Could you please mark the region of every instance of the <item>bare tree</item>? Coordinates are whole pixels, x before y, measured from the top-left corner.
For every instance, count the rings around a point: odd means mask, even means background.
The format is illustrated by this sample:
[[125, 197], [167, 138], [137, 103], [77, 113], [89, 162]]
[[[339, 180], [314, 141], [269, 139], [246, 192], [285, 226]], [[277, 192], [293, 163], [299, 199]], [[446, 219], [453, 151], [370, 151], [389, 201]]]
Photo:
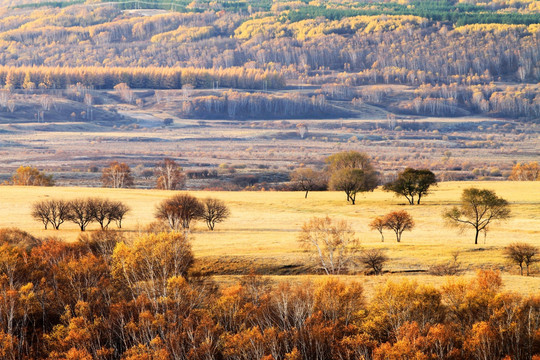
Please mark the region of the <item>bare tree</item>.
[[370, 249], [362, 252], [359, 258], [360, 263], [362, 263], [367, 270], [371, 270], [376, 275], [382, 274], [382, 270], [384, 265], [388, 260], [388, 258], [383, 250], [379, 249]]
[[99, 223], [102, 230], [107, 229], [110, 222], [110, 213], [111, 209], [109, 200], [105, 199], [95, 198], [90, 199], [92, 206], [92, 215], [95, 221]]
[[44, 200], [46, 201], [41, 201], [34, 203], [32, 207], [32, 211], [31, 215], [35, 220], [40, 221], [44, 224], [44, 229], [46, 230], [48, 226], [49, 222], [49, 206], [48, 201]]
[[375, 172], [367, 172], [363, 170], [354, 168], [354, 169], [343, 168], [332, 173], [329, 184], [329, 186], [332, 190], [343, 191], [347, 194], [347, 201], [350, 201], [354, 206], [356, 199], [357, 192], [371, 191], [377, 186], [378, 178]]
[[157, 189], [169, 190], [180, 189], [185, 185], [185, 176], [183, 172], [181, 167], [173, 160], [169, 158], [165, 158], [162, 162], [158, 163], [154, 171], [154, 172], [157, 177]]
[[535, 257], [538, 255], [539, 251], [538, 247], [525, 243], [514, 243], [507, 246], [504, 250], [505, 254], [513, 263], [517, 264], [520, 268], [520, 274], [523, 275], [523, 267], [525, 264], [526, 268], [527, 276], [531, 275], [530, 274], [530, 265], [535, 262], [538, 261]]
[[300, 123], [296, 126], [301, 139], [304, 139], [306, 135], [308, 132], [308, 128], [307, 124], [303, 123]]
[[68, 220], [70, 209], [69, 202], [59, 199], [61, 200], [45, 200], [37, 202], [33, 204], [32, 216], [37, 220], [42, 221], [46, 230], [49, 223], [53, 226], [54, 229], [58, 230], [61, 224]]
[[298, 237], [298, 240], [301, 246], [307, 249], [317, 258], [320, 265], [326, 274], [339, 274], [345, 272], [353, 260], [359, 246], [359, 241], [355, 236], [354, 232], [346, 221], [334, 221], [328, 217], [321, 218], [314, 217], [303, 225], [302, 230]]
[[497, 196], [494, 191], [483, 189], [469, 188], [464, 190], [462, 194], [460, 207], [453, 207], [442, 215], [450, 226], [457, 226], [463, 229], [468, 226], [472, 226], [475, 230], [475, 244], [478, 244], [478, 237], [480, 232], [486, 230], [489, 224], [497, 220], [503, 220], [507, 219], [511, 216], [508, 202], [504, 199]]
[[189, 194], [185, 193], [176, 195], [161, 202], [156, 209], [156, 218], [167, 221], [171, 229], [175, 231], [179, 230], [180, 228], [189, 229], [191, 221], [200, 218], [204, 212], [204, 207], [200, 200]]
[[403, 210], [401, 211], [395, 211], [387, 214], [383, 219], [384, 227], [393, 230], [396, 234], [397, 242], [400, 242], [402, 234], [405, 230], [412, 230], [415, 224], [410, 214]]
[[292, 172], [290, 177], [294, 187], [302, 191], [305, 191], [305, 198], [307, 198], [309, 191], [320, 190], [325, 190], [327, 186], [327, 182], [325, 174], [314, 170], [310, 168], [298, 168]]
[[120, 83], [113, 87], [117, 93], [122, 99], [123, 100], [128, 103], [133, 103], [135, 99], [135, 95], [132, 89], [125, 83]]
[[213, 231], [216, 223], [220, 223], [227, 219], [230, 215], [230, 211], [224, 202], [218, 199], [208, 198], [203, 201], [204, 208], [201, 217], [206, 223], [209, 229]]
[[85, 231], [86, 227], [94, 220], [94, 208], [95, 204], [93, 199], [76, 199], [69, 202], [69, 214], [68, 219], [78, 225], [81, 231]]
[[372, 230], [376, 230], [380, 233], [381, 237], [381, 242], [385, 242], [384, 241], [383, 229], [385, 228], [384, 218], [379, 216], [379, 217], [374, 218], [372, 222], [369, 225], [370, 229]]
[[107, 168], [103, 169], [102, 176], [102, 182], [105, 187], [120, 188], [125, 188], [129, 187], [133, 185], [133, 178], [131, 174], [131, 169], [127, 164], [114, 161]]
[[123, 203], [119, 201], [116, 201], [111, 204], [112, 208], [111, 212], [110, 213], [111, 220], [114, 220], [117, 224], [117, 226], [120, 230], [122, 227], [122, 221], [125, 215], [131, 210], [130, 207]]

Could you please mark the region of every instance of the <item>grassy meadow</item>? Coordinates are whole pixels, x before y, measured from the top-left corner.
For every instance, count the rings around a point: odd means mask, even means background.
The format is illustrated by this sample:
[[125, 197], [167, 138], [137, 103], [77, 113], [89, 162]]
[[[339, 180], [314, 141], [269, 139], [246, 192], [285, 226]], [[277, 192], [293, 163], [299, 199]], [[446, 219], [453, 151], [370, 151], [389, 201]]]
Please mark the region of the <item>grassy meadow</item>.
[[[524, 293], [540, 292], [540, 265], [533, 268], [534, 277], [518, 277], [517, 267], [508, 263], [502, 253], [503, 246], [517, 241], [540, 245], [540, 182], [442, 182], [417, 206], [405, 205], [406, 200], [380, 190], [358, 195], [356, 205], [346, 204], [344, 192], [311, 192], [306, 200], [302, 192], [191, 192], [199, 198], [212, 197], [224, 200], [232, 210], [230, 220], [216, 226], [216, 230], [211, 233], [201, 221], [192, 228], [192, 241], [194, 253], [197, 260], [196, 271], [214, 275], [218, 282], [228, 283], [240, 275], [252, 271], [267, 274], [273, 279], [296, 281], [312, 276], [314, 269], [308, 254], [298, 246], [296, 239], [302, 224], [313, 216], [328, 216], [347, 220], [353, 227], [364, 248], [377, 247], [386, 249], [390, 260], [385, 268], [390, 271], [382, 276], [362, 276], [368, 290], [388, 279], [410, 278], [437, 285], [445, 281], [444, 277], [431, 276], [426, 273], [430, 266], [452, 260], [452, 252], [459, 251], [459, 260], [465, 269], [464, 276], [472, 276], [478, 268], [493, 268], [502, 270], [507, 288]], [[0, 227], [18, 227], [40, 237], [54, 236], [70, 241], [75, 241], [80, 232], [74, 224], [64, 223], [59, 231], [42, 229], [42, 224], [30, 216], [32, 203], [37, 200], [52, 198], [72, 199], [78, 197], [95, 196], [121, 200], [132, 208], [123, 222], [123, 232], [136, 234], [138, 230], [154, 220], [153, 215], [156, 204], [173, 193], [168, 191], [131, 189], [124, 189], [0, 186]], [[475, 246], [473, 228], [460, 234], [457, 229], [446, 227], [441, 216], [444, 209], [458, 203], [463, 189], [471, 186], [490, 189], [510, 202], [513, 216], [510, 220], [490, 226], [485, 243], [483, 234]], [[404, 233], [400, 244], [395, 241], [395, 233], [385, 230], [383, 243], [378, 232], [369, 230], [368, 223], [376, 216], [398, 209], [406, 209], [413, 217], [417, 226], [411, 231]], [[98, 224], [91, 224], [88, 231], [97, 230]], [[359, 275], [349, 275], [343, 277], [356, 279]]]

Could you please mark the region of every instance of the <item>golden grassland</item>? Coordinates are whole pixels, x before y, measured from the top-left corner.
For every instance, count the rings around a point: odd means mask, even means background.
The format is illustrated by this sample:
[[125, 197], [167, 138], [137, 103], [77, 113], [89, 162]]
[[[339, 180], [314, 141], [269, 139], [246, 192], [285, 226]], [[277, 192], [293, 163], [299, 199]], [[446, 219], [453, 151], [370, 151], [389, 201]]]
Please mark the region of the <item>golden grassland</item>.
[[[368, 291], [378, 284], [388, 280], [412, 279], [436, 285], [445, 282], [444, 277], [429, 276], [424, 272], [432, 265], [452, 260], [452, 252], [460, 251], [459, 260], [465, 269], [465, 277], [472, 276], [478, 268], [493, 268], [502, 270], [506, 285], [509, 289], [525, 293], [540, 293], [540, 277], [521, 277], [517, 275], [517, 269], [509, 264], [502, 252], [505, 245], [518, 241], [540, 245], [540, 182], [443, 182], [418, 206], [405, 205], [405, 201], [379, 189], [373, 192], [358, 195], [356, 206], [346, 204], [344, 192], [311, 192], [306, 200], [302, 192], [191, 192], [199, 198], [212, 197], [224, 200], [230, 207], [232, 215], [228, 221], [217, 225], [215, 232], [208, 231], [203, 223], [197, 223], [192, 229], [192, 242], [198, 270], [216, 274], [217, 282], [228, 283], [236, 279], [237, 275], [253, 270], [272, 274], [271, 280], [299, 281], [317, 276], [303, 274], [310, 262], [308, 254], [298, 246], [296, 239], [302, 224], [313, 216], [328, 216], [347, 220], [351, 224], [364, 248], [376, 247], [386, 249], [390, 260], [386, 269], [391, 272], [381, 276], [362, 276]], [[74, 241], [80, 233], [74, 224], [65, 223], [59, 231], [42, 229], [42, 225], [30, 216], [32, 202], [42, 199], [95, 196], [121, 200], [130, 206], [132, 210], [123, 222], [124, 232], [133, 233], [152, 221], [156, 204], [174, 193], [169, 191], [130, 189], [124, 189], [0, 186], [0, 227], [18, 227], [38, 236], [56, 236], [67, 241]], [[445, 208], [458, 204], [462, 190], [472, 186], [491, 189], [511, 203], [513, 218], [490, 226], [486, 240], [481, 236], [478, 245], [474, 245], [474, 234], [472, 230], [459, 233], [456, 229], [445, 226], [441, 216]], [[383, 243], [378, 232], [369, 230], [368, 224], [373, 217], [398, 209], [409, 210], [417, 225], [412, 231], [403, 233], [402, 243], [397, 243], [393, 232], [386, 231]], [[355, 279], [360, 276], [347, 275], [345, 279]], [[89, 226], [89, 231], [96, 230], [98, 225]], [[540, 267], [536, 266], [533, 270], [536, 275]]]

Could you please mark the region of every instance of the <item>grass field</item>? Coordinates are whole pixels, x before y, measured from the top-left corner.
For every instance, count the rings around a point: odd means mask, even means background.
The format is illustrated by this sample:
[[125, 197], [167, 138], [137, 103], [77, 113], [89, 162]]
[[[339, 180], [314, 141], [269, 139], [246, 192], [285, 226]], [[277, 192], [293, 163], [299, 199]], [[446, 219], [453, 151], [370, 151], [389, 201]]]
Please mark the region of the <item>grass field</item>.
[[[517, 275], [517, 269], [508, 263], [501, 252], [505, 245], [517, 241], [540, 245], [540, 182], [443, 182], [418, 206], [405, 205], [405, 201], [381, 190], [359, 195], [355, 207], [346, 203], [344, 193], [332, 192], [312, 192], [306, 200], [301, 192], [192, 192], [198, 198], [215, 197], [224, 200], [231, 208], [231, 218], [224, 223], [218, 224], [213, 232], [208, 231], [203, 223], [196, 223], [192, 230], [192, 240], [198, 271], [214, 274], [218, 282], [226, 283], [252, 270], [270, 275], [274, 279], [297, 281], [306, 277], [311, 264], [308, 254], [298, 246], [296, 239], [302, 224], [314, 216], [327, 216], [344, 219], [350, 222], [364, 248], [377, 247], [386, 249], [390, 260], [386, 269], [391, 272], [379, 277], [363, 276], [368, 290], [377, 284], [390, 279], [412, 278], [422, 282], [437, 284], [444, 282], [444, 278], [428, 275], [424, 272], [432, 265], [450, 260], [454, 251], [460, 251], [459, 260], [465, 269], [465, 276], [472, 276], [478, 268], [494, 268], [503, 270], [506, 285], [509, 289], [526, 293], [540, 293], [540, 277], [523, 278]], [[68, 241], [75, 241], [79, 232], [74, 224], [65, 223], [59, 231], [42, 229], [41, 224], [30, 217], [32, 203], [36, 200], [50, 198], [74, 198], [82, 196], [98, 196], [122, 200], [132, 208], [123, 223], [124, 231], [131, 234], [152, 221], [155, 205], [173, 193], [169, 191], [89, 188], [33, 187], [18, 187], [0, 186], [0, 227], [18, 227], [38, 236], [56, 236]], [[456, 229], [445, 227], [441, 215], [444, 209], [458, 203], [462, 190], [472, 186], [495, 190], [498, 195], [510, 201], [513, 217], [508, 221], [490, 226], [486, 241], [481, 237], [478, 245], [474, 245], [474, 234], [471, 230], [460, 234]], [[407, 209], [416, 221], [416, 228], [403, 234], [402, 243], [396, 243], [394, 234], [386, 230], [384, 244], [378, 232], [369, 230], [368, 225], [372, 218], [397, 209]], [[538, 265], [533, 269], [536, 276], [540, 271]], [[89, 227], [90, 231], [97, 229], [97, 224]], [[358, 278], [350, 275], [344, 278]]]

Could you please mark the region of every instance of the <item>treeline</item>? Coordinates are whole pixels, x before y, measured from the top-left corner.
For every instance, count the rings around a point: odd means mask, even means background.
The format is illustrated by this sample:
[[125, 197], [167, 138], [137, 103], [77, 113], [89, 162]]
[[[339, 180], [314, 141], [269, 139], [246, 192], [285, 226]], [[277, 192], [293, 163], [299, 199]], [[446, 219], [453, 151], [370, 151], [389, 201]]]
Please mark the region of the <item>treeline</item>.
[[485, 6], [480, 6], [472, 4], [459, 2], [453, 2], [446, 0], [413, 1], [409, 4], [388, 2], [374, 4], [370, 3], [363, 6], [348, 9], [341, 7], [332, 8], [326, 5], [312, 6], [305, 6], [289, 12], [286, 17], [293, 22], [320, 17], [324, 17], [332, 20], [340, 20], [345, 17], [362, 16], [393, 15], [409, 15], [422, 17], [434, 21], [442, 21], [454, 23], [458, 26], [470, 24], [487, 24], [491, 23], [508, 24], [521, 24], [528, 25], [538, 23], [538, 14], [532, 13], [506, 12], [495, 12]]
[[233, 91], [228, 91], [219, 96], [206, 96], [198, 97], [184, 101], [181, 112], [182, 116], [190, 118], [200, 118], [204, 119], [208, 118], [257, 119], [285, 118], [322, 117], [326, 115], [336, 115], [336, 111], [327, 103], [324, 94], [308, 97], [295, 93], [288, 95], [277, 95], [261, 93], [244, 93]]
[[208, 279], [193, 276], [190, 271], [194, 259], [189, 240], [180, 233], [143, 233], [130, 240], [115, 232], [99, 232], [81, 235], [77, 241], [69, 243], [53, 239], [39, 240], [17, 229], [2, 229], [0, 233], [0, 274], [0, 352], [5, 359], [125, 359], [290, 359], [351, 359], [501, 359], [505, 357], [518, 360], [537, 359], [540, 354], [540, 299], [502, 291], [502, 281], [498, 272], [481, 271], [470, 282], [451, 278], [439, 289], [413, 282], [388, 283], [377, 288], [372, 299], [367, 301], [360, 282], [346, 283], [331, 277], [318, 282], [286, 283], [271, 285], [264, 277], [246, 276], [237, 283], [220, 289]]
[[68, 221], [75, 223], [81, 231], [85, 231], [88, 225], [94, 222], [98, 222], [102, 230], [107, 230], [111, 222], [116, 222], [118, 228], [121, 228], [123, 217], [131, 210], [128, 206], [121, 202], [100, 198], [82, 198], [71, 200], [55, 199], [39, 201], [32, 205], [32, 218], [43, 223], [45, 230], [50, 225], [57, 231], [62, 224]]
[[183, 85], [190, 85], [196, 88], [211, 88], [218, 85], [225, 87], [253, 89], [278, 89], [285, 86], [285, 79], [276, 71], [267, 71], [256, 69], [237, 68], [217, 69], [143, 67], [145, 68], [118, 67], [16, 67], [0, 66], [0, 85], [12, 89], [65, 89], [71, 85], [80, 84], [84, 86], [99, 89], [112, 89], [117, 85], [121, 83], [127, 84], [130, 88], [181, 89]]

